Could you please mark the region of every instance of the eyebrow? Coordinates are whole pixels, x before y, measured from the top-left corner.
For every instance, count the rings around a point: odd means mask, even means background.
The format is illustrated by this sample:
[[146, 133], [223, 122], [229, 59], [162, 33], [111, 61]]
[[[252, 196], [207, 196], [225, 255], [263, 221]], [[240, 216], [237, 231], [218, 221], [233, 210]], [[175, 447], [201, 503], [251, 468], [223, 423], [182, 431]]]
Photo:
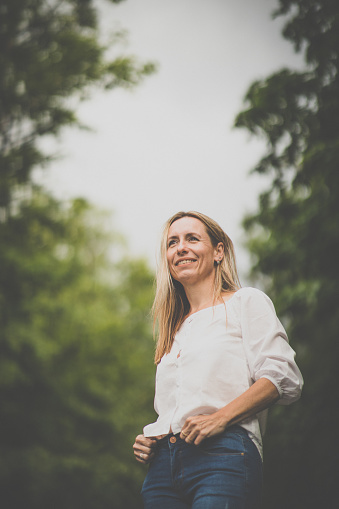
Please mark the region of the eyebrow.
[[[192, 236], [197, 236], [201, 238], [201, 235], [199, 233], [193, 232], [189, 232], [185, 234], [185, 237], [188, 237], [194, 235]], [[174, 239], [179, 237], [179, 235], [173, 235], [167, 238], [169, 239], [166, 240]]]

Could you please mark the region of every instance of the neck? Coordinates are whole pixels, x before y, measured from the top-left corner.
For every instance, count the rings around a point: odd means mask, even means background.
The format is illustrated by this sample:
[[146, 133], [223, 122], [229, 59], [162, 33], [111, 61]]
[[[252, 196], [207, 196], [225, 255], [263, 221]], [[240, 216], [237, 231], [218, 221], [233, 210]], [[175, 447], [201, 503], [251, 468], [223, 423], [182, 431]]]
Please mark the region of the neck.
[[214, 287], [209, 281], [199, 283], [201, 284], [195, 285], [197, 284], [191, 286], [187, 285], [184, 286], [185, 292], [190, 305], [189, 315], [194, 313], [200, 310], [205, 308], [210, 307], [215, 304], [214, 299]]

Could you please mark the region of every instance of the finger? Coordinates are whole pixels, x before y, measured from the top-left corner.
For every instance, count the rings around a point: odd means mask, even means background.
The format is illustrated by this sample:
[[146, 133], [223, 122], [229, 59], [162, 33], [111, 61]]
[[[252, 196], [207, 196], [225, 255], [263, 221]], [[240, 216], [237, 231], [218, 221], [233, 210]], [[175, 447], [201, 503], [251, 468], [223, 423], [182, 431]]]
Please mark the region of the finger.
[[135, 453], [138, 454], [142, 453], [151, 454], [154, 449], [155, 449], [155, 445], [152, 445], [152, 447], [150, 447], [138, 444], [134, 444], [133, 447]]
[[189, 435], [190, 431], [189, 433], [189, 430], [182, 429], [180, 434], [180, 438], [183, 440], [187, 440], [186, 439]]
[[133, 449], [142, 451], [144, 450], [149, 452], [153, 449], [154, 449], [157, 444], [157, 442], [156, 440], [152, 440], [149, 439], [145, 440], [136, 440], [134, 444], [133, 445]]
[[181, 431], [180, 438], [181, 438], [187, 442], [190, 442], [192, 438], [194, 431], [193, 429], [185, 428]]
[[184, 440], [189, 436], [192, 431], [192, 426], [194, 426], [194, 422], [190, 422], [192, 421], [192, 418], [188, 418], [184, 424], [184, 425], [181, 430], [180, 434], [180, 438]]
[[138, 435], [135, 440], [136, 442], [140, 443], [144, 443], [153, 442], [155, 439], [151, 437], [146, 437], [143, 435]]
[[206, 435], [206, 428], [205, 423], [199, 416], [194, 423], [191, 423], [191, 429], [186, 431], [184, 429], [184, 435], [186, 435], [186, 437], [184, 438], [187, 443], [193, 443], [197, 445], [201, 442]]
[[141, 445], [151, 447], [155, 444], [156, 444], [156, 439], [145, 437], [142, 435], [140, 435], [136, 437], [135, 443]]
[[195, 443], [196, 438], [199, 434], [199, 430], [192, 430], [188, 437], [187, 437], [186, 441], [189, 443]]
[[154, 455], [154, 452], [149, 450], [143, 449], [139, 450], [135, 450], [134, 452], [135, 456], [140, 457], [142, 458], [140, 459], [147, 459]]
[[195, 416], [187, 418], [182, 428], [181, 433], [181, 438], [186, 439], [192, 432], [193, 434], [201, 422], [202, 416], [198, 415], [200, 416]]
[[155, 455], [155, 453], [153, 452], [149, 454], [145, 453], [135, 454], [137, 461], [143, 464], [147, 464], [148, 463], [152, 460]]
[[136, 460], [140, 463], [144, 465], [145, 465], [148, 463], [144, 460], [143, 460], [136, 456]]
[[194, 440], [196, 435], [196, 431], [193, 429], [189, 430], [188, 430], [181, 432], [181, 433], [183, 440], [185, 440], [186, 443], [192, 443]]
[[135, 457], [138, 462], [145, 464], [149, 459], [148, 455], [145, 453], [136, 453], [135, 451]]
[[206, 437], [207, 439], [207, 435], [202, 433], [199, 433], [195, 438], [194, 443], [195, 445], [199, 445]]

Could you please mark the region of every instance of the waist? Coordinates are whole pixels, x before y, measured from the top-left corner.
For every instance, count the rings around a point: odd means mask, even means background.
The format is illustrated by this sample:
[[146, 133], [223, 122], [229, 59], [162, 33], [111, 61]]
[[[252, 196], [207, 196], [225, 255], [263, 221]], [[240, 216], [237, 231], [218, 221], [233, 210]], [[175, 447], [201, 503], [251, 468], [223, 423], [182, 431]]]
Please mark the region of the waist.
[[[176, 443], [178, 441], [186, 443], [183, 439], [180, 438], [180, 432], [176, 433], [170, 433], [161, 437], [162, 438], [156, 438], [157, 442], [157, 447], [165, 447], [169, 445], [169, 443], [172, 444]], [[249, 438], [248, 432], [242, 426], [238, 425], [233, 425], [217, 435], [212, 435], [216, 437], [219, 436], [227, 436], [228, 434], [235, 433], [240, 434], [247, 438]], [[195, 445], [191, 443], [186, 445]]]

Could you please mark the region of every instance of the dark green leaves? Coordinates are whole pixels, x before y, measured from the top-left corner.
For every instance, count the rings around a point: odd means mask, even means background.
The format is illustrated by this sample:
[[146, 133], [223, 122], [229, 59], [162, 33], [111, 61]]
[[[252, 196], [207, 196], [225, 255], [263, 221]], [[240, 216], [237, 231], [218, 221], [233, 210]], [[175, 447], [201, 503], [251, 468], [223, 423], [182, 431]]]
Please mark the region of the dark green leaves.
[[[131, 447], [135, 434], [141, 432], [143, 425], [153, 420], [152, 404], [154, 379], [153, 344], [149, 312], [153, 295], [153, 277], [144, 262], [123, 256], [124, 248], [119, 237], [104, 229], [107, 217], [96, 212], [83, 200], [78, 200], [67, 206], [60, 204], [41, 191], [36, 191], [30, 200], [21, 203], [16, 213], [4, 224], [0, 224], [1, 301], [0, 326], [0, 352], [1, 436], [0, 483], [3, 503], [9, 507], [43, 508], [46, 504], [71, 509], [94, 506], [107, 507], [138, 506], [140, 485], [143, 472], [136, 464]], [[121, 261], [112, 263], [109, 254], [113, 249]], [[13, 491], [13, 481], [20, 482], [20, 491]]]
[[44, 509], [48, 507], [69, 509], [138, 507], [140, 486], [144, 471], [135, 462], [131, 448], [135, 435], [142, 431], [142, 426], [153, 420], [152, 404], [154, 379], [153, 346], [149, 314], [152, 298], [152, 274], [143, 261], [128, 258], [121, 236], [112, 233], [107, 215], [98, 212], [81, 198], [69, 203], [59, 202], [32, 182], [32, 169], [48, 162], [50, 157], [41, 150], [41, 137], [58, 135], [64, 126], [77, 125], [75, 110], [78, 101], [87, 97], [94, 85], [106, 88], [135, 86], [144, 76], [154, 72], [154, 66], [125, 55], [108, 58], [98, 30], [96, 2], [92, 0], [2, 0], [0, 7], [0, 380], [0, 489], [2, 506], [8, 508]]
[[334, 473], [336, 463], [338, 406], [335, 402], [339, 399], [337, 385], [333, 382], [337, 375], [339, 315], [338, 311], [339, 291], [339, 132], [339, 4], [332, 0], [280, 0], [277, 14], [286, 16], [284, 34], [305, 57], [305, 70], [301, 72], [284, 69], [261, 81], [251, 85], [246, 97], [247, 108], [237, 116], [236, 124], [267, 140], [267, 152], [252, 171], [273, 175], [270, 188], [260, 196], [257, 213], [246, 218], [244, 225], [248, 235], [248, 245], [254, 260], [252, 276], [265, 286], [275, 302], [278, 312], [288, 329], [292, 347], [299, 353], [297, 358], [305, 379], [305, 388], [301, 401], [289, 409], [272, 411], [266, 450], [266, 491], [265, 508], [305, 507], [334, 506], [337, 491]]

